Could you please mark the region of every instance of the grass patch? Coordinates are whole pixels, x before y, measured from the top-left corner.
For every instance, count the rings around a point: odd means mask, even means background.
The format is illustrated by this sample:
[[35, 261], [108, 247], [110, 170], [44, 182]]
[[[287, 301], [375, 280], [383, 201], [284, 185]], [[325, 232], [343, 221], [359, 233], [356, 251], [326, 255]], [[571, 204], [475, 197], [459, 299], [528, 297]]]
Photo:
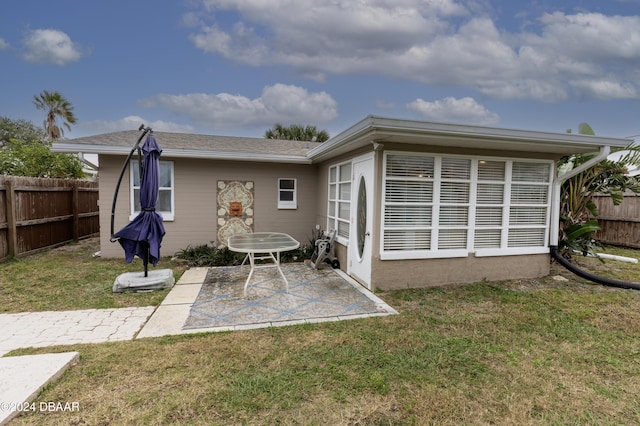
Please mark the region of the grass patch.
[[394, 316], [228, 333], [189, 335], [104, 344], [17, 351], [13, 354], [74, 350], [81, 352], [81, 361], [39, 396], [37, 401], [79, 401], [81, 409], [78, 413], [29, 413], [17, 419], [15, 424], [308, 424], [312, 425], [489, 424], [535, 425], [548, 424], [637, 424], [640, 419], [640, 404], [635, 396], [640, 392], [640, 292], [591, 285], [575, 279], [560, 283], [549, 277], [533, 280], [518, 280], [430, 289], [385, 292], [378, 294], [402, 313]]
[[[97, 238], [91, 238], [22, 258], [17, 258], [0, 263], [0, 313], [13, 313], [17, 312], [103, 308], [114, 308], [136, 306], [154, 306], [160, 304], [169, 290], [143, 293], [112, 294], [112, 285], [118, 275], [125, 272], [138, 272], [144, 269], [141, 261], [137, 259], [129, 265], [125, 263], [124, 258], [114, 259], [94, 258], [93, 254], [99, 250], [99, 242]], [[172, 269], [178, 278], [186, 267], [164, 257], [157, 267]]]

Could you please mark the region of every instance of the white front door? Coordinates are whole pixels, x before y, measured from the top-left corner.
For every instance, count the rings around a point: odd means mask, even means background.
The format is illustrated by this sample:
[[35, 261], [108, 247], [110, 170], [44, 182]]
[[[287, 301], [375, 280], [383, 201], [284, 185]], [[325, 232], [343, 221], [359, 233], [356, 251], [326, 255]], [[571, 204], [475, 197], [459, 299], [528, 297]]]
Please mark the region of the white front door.
[[371, 288], [371, 260], [372, 248], [373, 190], [374, 158], [372, 153], [364, 156], [355, 158], [352, 163], [352, 192], [350, 238], [348, 252], [348, 262], [347, 273], [355, 278], [369, 289]]

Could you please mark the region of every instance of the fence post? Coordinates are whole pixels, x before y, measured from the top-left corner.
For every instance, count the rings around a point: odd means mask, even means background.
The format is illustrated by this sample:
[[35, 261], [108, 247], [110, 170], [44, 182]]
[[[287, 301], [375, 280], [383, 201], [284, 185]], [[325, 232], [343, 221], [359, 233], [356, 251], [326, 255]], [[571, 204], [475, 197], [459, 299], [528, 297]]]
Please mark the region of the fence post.
[[16, 210], [15, 183], [12, 177], [5, 180], [6, 196], [6, 200], [7, 230], [8, 256], [17, 256], [17, 233]]
[[73, 227], [73, 240], [77, 242], [79, 239], [79, 195], [78, 182], [74, 180], [73, 184], [72, 201]]

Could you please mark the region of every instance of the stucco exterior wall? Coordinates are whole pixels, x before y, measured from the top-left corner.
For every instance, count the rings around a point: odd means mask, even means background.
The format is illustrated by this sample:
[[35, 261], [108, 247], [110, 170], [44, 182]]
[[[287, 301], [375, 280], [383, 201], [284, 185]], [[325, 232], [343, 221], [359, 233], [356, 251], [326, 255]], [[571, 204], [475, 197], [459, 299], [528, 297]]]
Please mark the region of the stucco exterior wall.
[[390, 290], [395, 289], [420, 288], [431, 287], [453, 284], [473, 283], [484, 280], [495, 281], [511, 279], [520, 279], [541, 277], [549, 274], [550, 256], [543, 253], [543, 255], [530, 255], [491, 257], [476, 257], [470, 256], [465, 258], [427, 259], [382, 261], [374, 256], [372, 263], [372, 289]]
[[[160, 161], [174, 161], [175, 216], [173, 221], [164, 221], [166, 234], [162, 244], [161, 255], [171, 255], [189, 245], [216, 243], [217, 221], [217, 181], [222, 180], [253, 181], [255, 186], [254, 195], [254, 231], [287, 232], [303, 244], [307, 244], [317, 221], [316, 166], [308, 165], [203, 160], [162, 157]], [[115, 186], [125, 157], [100, 155], [100, 193], [101, 249], [103, 257], [121, 257], [123, 252], [119, 244], [109, 242], [111, 208]], [[278, 178], [297, 178], [297, 210], [277, 209]], [[115, 229], [117, 231], [127, 223], [130, 215], [129, 198], [129, 173], [127, 170], [122, 182], [117, 202]]]

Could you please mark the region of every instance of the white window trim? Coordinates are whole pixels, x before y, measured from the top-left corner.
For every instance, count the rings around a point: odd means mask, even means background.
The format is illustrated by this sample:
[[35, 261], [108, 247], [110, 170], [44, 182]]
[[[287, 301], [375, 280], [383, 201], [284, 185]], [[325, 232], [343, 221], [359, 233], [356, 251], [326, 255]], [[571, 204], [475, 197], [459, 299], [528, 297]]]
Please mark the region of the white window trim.
[[[278, 204], [277, 209], [297, 209], [297, 178], [278, 178], [277, 187], [277, 196]], [[280, 196], [282, 192], [293, 192], [293, 200], [289, 201], [283, 201]], [[281, 181], [293, 181], [293, 189], [281, 189], [280, 184]]]
[[481, 257], [504, 256], [514, 255], [537, 254], [549, 254], [549, 248], [545, 246], [546, 247], [533, 247], [519, 248], [497, 249], [498, 248], [490, 249], [476, 249], [475, 253], [473, 253], [475, 257]]
[[[175, 211], [175, 205], [174, 201], [175, 197], [175, 181], [174, 174], [175, 166], [173, 161], [165, 161], [161, 160], [160, 163], [171, 163], [171, 187], [165, 187], [162, 189], [166, 190], [170, 189], [171, 193], [171, 211], [157, 211], [162, 217], [164, 221], [174, 221]], [[140, 212], [135, 210], [135, 189], [140, 187], [134, 187], [134, 168], [139, 167], [137, 161], [130, 163], [130, 182], [129, 186], [130, 190], [129, 192], [130, 196], [130, 212], [129, 221], [133, 220]]]
[[[380, 231], [381, 239], [379, 251], [381, 260], [392, 260], [465, 257], [472, 255], [476, 257], [503, 256], [533, 254], [544, 254], [549, 252], [548, 246], [551, 215], [551, 198], [553, 175], [555, 168], [555, 163], [551, 160], [530, 159], [524, 158], [471, 156], [435, 153], [416, 153], [400, 151], [385, 151], [383, 159], [382, 196], [382, 208], [381, 217], [385, 218], [386, 208], [385, 198], [387, 177], [386, 172], [388, 155], [426, 156], [435, 158], [454, 157], [463, 158], [472, 160], [471, 167], [470, 191], [468, 225], [464, 227], [467, 231], [467, 249], [437, 249], [437, 233], [432, 231], [431, 250], [384, 251], [385, 224], [384, 219], [380, 221]], [[478, 168], [478, 162], [483, 160], [507, 162], [504, 181], [505, 192], [502, 204], [503, 212], [503, 219], [501, 225], [494, 228], [501, 230], [501, 248], [473, 248], [476, 227], [475, 220], [475, 211], [477, 206]], [[535, 185], [548, 186], [546, 204], [538, 204], [534, 207], [547, 207], [545, 225], [510, 225], [507, 221], [509, 208], [514, 205], [526, 207], [528, 204], [512, 204], [510, 198], [510, 191], [514, 183], [512, 179], [511, 168], [514, 162], [549, 164], [549, 175], [547, 183], [535, 182], [530, 183]], [[515, 229], [520, 227], [526, 229], [539, 228], [544, 230], [544, 246], [520, 247], [507, 247], [508, 229]], [[434, 184], [432, 207], [435, 212], [440, 204], [438, 193], [441, 180], [439, 169], [433, 179]], [[439, 215], [432, 215], [431, 231], [438, 229]], [[529, 182], [518, 182], [514, 184], [528, 184]]]
[[[342, 222], [351, 225], [350, 219], [343, 219], [339, 217], [340, 204], [348, 203], [350, 211], [351, 213], [351, 199], [353, 195], [353, 186], [351, 189], [350, 196], [345, 199], [340, 199], [340, 184], [348, 182], [353, 185], [353, 169], [351, 169], [351, 173], [348, 180], [341, 180], [339, 175], [341, 167], [349, 164], [353, 167], [352, 159], [328, 166], [327, 197], [327, 230], [336, 229], [335, 241], [345, 246], [349, 246], [350, 235], [346, 237], [338, 234], [337, 222]], [[332, 168], [336, 168], [336, 182], [332, 183], [336, 185], [336, 196], [339, 198], [333, 199], [330, 198], [331, 172], [330, 172]], [[336, 211], [330, 213], [330, 203], [335, 201]]]

